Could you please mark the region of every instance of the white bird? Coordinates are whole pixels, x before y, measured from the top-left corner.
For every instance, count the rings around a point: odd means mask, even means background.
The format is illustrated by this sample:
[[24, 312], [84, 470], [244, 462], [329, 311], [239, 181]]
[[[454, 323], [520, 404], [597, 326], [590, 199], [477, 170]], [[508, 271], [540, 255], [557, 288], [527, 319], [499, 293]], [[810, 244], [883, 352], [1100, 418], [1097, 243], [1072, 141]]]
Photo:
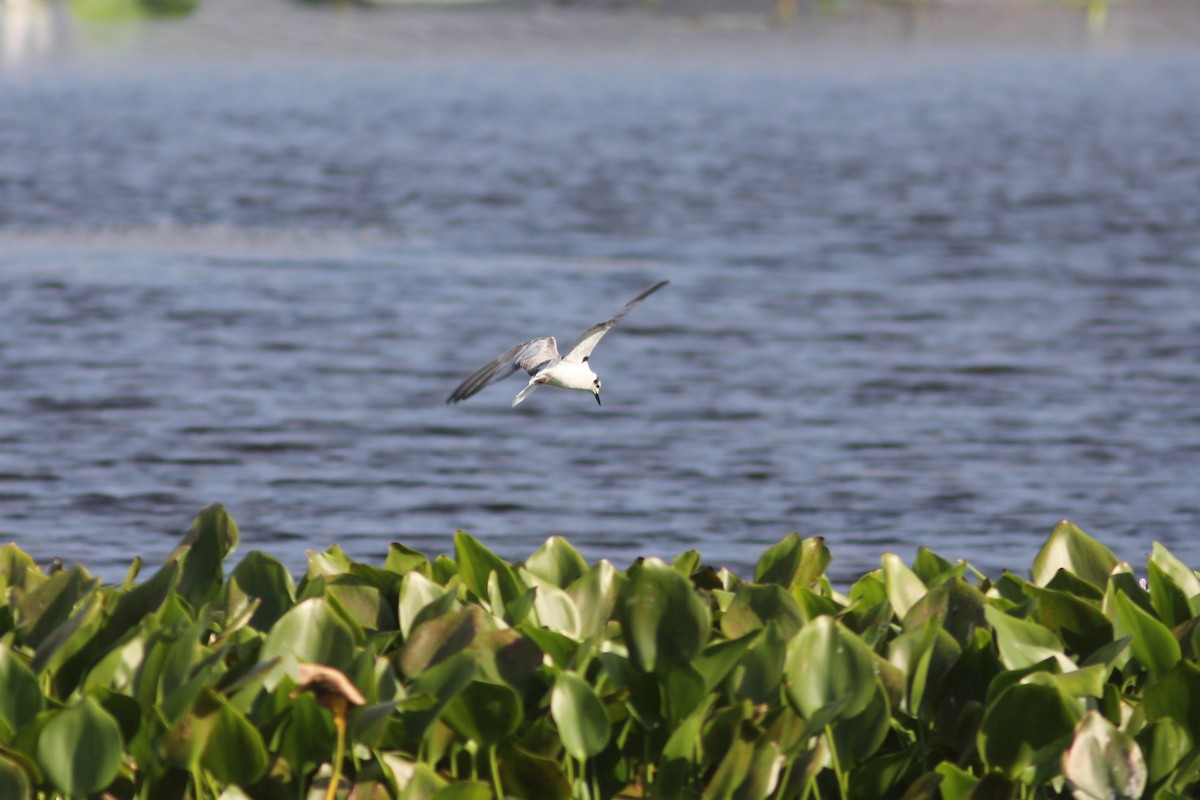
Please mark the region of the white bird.
[[519, 369], [523, 369], [531, 376], [529, 382], [514, 398], [512, 406], [518, 405], [540, 386], [546, 385], [591, 392], [599, 405], [601, 381], [588, 364], [592, 352], [601, 338], [633, 308], [651, 294], [670, 282], [663, 280], [644, 290], [611, 319], [594, 325], [581, 335], [564, 356], [560, 358], [554, 336], [541, 337], [518, 344], [466, 378], [447, 399], [447, 403], [456, 403], [471, 397], [485, 387], [508, 377]]

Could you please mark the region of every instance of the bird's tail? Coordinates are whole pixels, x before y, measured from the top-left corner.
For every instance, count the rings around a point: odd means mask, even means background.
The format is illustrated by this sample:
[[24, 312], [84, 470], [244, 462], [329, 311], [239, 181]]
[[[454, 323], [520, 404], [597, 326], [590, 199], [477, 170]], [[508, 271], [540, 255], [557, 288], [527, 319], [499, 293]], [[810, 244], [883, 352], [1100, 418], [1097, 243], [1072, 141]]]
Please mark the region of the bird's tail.
[[531, 382], [514, 397], [511, 406], [515, 407], [523, 401], [538, 388], [539, 388], [541, 384]]

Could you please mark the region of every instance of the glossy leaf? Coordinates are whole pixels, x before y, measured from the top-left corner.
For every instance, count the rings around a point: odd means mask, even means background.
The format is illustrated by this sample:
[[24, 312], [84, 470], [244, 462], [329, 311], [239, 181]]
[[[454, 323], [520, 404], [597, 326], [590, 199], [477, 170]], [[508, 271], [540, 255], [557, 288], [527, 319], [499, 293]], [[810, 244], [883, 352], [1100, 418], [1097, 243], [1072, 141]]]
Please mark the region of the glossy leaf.
[[389, 547], [384, 566], [386, 570], [405, 576], [410, 572], [415, 571], [429, 577], [431, 569], [428, 559], [422, 554], [402, 544], [392, 543]]
[[931, 617], [922, 628], [905, 633], [897, 637], [891, 642], [888, 652], [888, 660], [905, 675], [906, 708], [915, 715], [920, 712], [927, 696], [936, 689], [943, 676], [947, 674], [961, 655], [961, 648], [955, 640], [941, 628], [939, 620]]
[[178, 587], [178, 594], [194, 607], [214, 597], [222, 584], [223, 560], [237, 548], [240, 536], [238, 527], [232, 518], [221, 504], [214, 504], [201, 511], [179, 545], [171, 554], [170, 559], [180, 562], [182, 566]]
[[[432, 581], [422, 573], [414, 570], [405, 575], [401, 588], [398, 604], [398, 625], [404, 637], [409, 637], [419, 618], [423, 617], [428, 618], [437, 617], [449, 612], [452, 608], [455, 601], [454, 594]], [[435, 602], [443, 600], [439, 607], [432, 609], [430, 614], [421, 614]]]
[[987, 625], [984, 609], [987, 604], [984, 595], [975, 587], [968, 584], [960, 578], [951, 576], [934, 585], [910, 609], [904, 618], [903, 627], [905, 631], [913, 630], [923, 625], [930, 617], [937, 617], [945, 631], [952, 635], [961, 646], [966, 646], [976, 629]]
[[785, 668], [787, 694], [797, 711], [809, 721], [820, 713], [836, 706], [838, 719], [853, 717], [862, 712], [871, 701], [876, 689], [875, 670], [871, 652], [859, 638], [826, 615], [810, 621], [788, 645]]
[[12, 650], [0, 645], [0, 716], [10, 729], [15, 731], [25, 726], [45, 708], [45, 703], [41, 689], [33, 672]]
[[237, 709], [218, 693], [208, 690], [201, 694], [187, 716], [170, 731], [167, 741], [167, 749], [178, 764], [194, 772], [203, 769], [223, 783], [250, 785], [267, 770], [268, 756], [261, 737], [255, 726]]
[[625, 579], [608, 560], [600, 560], [588, 572], [574, 581], [566, 590], [572, 599], [579, 614], [579, 638], [584, 639], [599, 634], [605, 627], [615, 609], [620, 586]]
[[632, 660], [641, 669], [648, 671], [665, 671], [674, 665], [684, 665], [697, 655], [708, 641], [711, 625], [709, 607], [697, 594], [688, 580], [658, 559], [647, 559], [631, 571], [630, 580], [621, 588], [617, 610]]
[[791, 534], [763, 553], [755, 567], [754, 582], [761, 584], [775, 584], [786, 589], [794, 585], [807, 587], [820, 577], [830, 562], [830, 556], [822, 538], [818, 537], [803, 539], [797, 534]]
[[256, 599], [259, 604], [250, 622], [251, 626], [261, 631], [268, 631], [295, 603], [295, 582], [280, 561], [258, 550], [249, 552], [230, 574], [228, 582], [226, 608], [233, 608], [241, 597]]
[[1132, 635], [1131, 648], [1133, 654], [1147, 670], [1150, 681], [1155, 681], [1166, 674], [1181, 659], [1181, 648], [1168, 628], [1133, 602], [1124, 592], [1117, 592], [1116, 600], [1115, 634], [1119, 636]]
[[564, 589], [588, 572], [588, 565], [581, 555], [571, 544], [561, 537], [555, 536], [549, 539], [525, 561], [525, 569], [542, 580], [560, 589]]
[[442, 720], [466, 739], [487, 747], [496, 745], [504, 741], [516, 731], [523, 719], [521, 699], [511, 687], [505, 684], [475, 680], [463, 687], [444, 708]]
[[1080, 721], [1076, 728], [1073, 742], [1063, 757], [1063, 773], [1074, 789], [1077, 797], [1091, 798], [1095, 800], [1135, 800], [1141, 798], [1147, 783], [1147, 770], [1140, 747], [1129, 735], [1117, 729], [1102, 716], [1091, 710]]
[[416, 629], [405, 646], [400, 661], [401, 668], [406, 675], [415, 675], [470, 646], [485, 624], [483, 613], [478, 608], [468, 607], [456, 612], [444, 615], [425, 623]]
[[1167, 779], [1192, 749], [1192, 740], [1186, 728], [1170, 717], [1159, 719], [1139, 731], [1136, 738], [1145, 758], [1147, 770], [1147, 780], [1152, 785], [1158, 785]]
[[33, 800], [32, 780], [17, 760], [0, 755], [0, 796], [9, 800]]
[[[479, 598], [485, 600], [489, 598], [488, 585], [489, 575], [496, 574], [504, 603], [515, 600], [525, 592], [524, 587], [520, 585], [515, 573], [509, 564], [501, 559], [475, 539], [463, 531], [457, 531], [454, 537], [455, 552], [458, 566], [458, 572], [467, 588]], [[504, 608], [493, 608], [493, 613], [503, 614]]]
[[796, 600], [784, 589], [776, 585], [743, 584], [736, 588], [733, 600], [720, 619], [722, 632], [730, 638], [737, 638], [761, 629], [771, 622], [777, 623], [787, 639], [798, 632], [804, 622], [804, 614]]
[[1033, 566], [1033, 581], [1040, 586], [1046, 586], [1059, 570], [1064, 570], [1102, 589], [1106, 586], [1109, 574], [1118, 563], [1116, 558], [1108, 549], [1070, 522], [1064, 520], [1056, 525], [1036, 557]]
[[1026, 768], [1045, 768], [1056, 763], [1069, 743], [1079, 714], [1056, 688], [1039, 685], [1015, 684], [1002, 692], [985, 714], [978, 736], [978, 747], [986, 763], [1014, 778], [1019, 778]]
[[1010, 670], [1024, 669], [1049, 659], [1057, 661], [1061, 668], [1068, 670], [1074, 669], [1074, 663], [1065, 655], [1061, 641], [1049, 630], [1037, 624], [1008, 615], [993, 606], [985, 608], [985, 616], [995, 631], [1002, 663]]
[[267, 634], [259, 658], [264, 661], [279, 657], [295, 662], [309, 662], [328, 665], [350, 673], [356, 639], [352, 628], [321, 598], [311, 598], [300, 603], [285, 613]]
[[1200, 667], [1190, 661], [1180, 661], [1156, 682], [1144, 689], [1144, 711], [1147, 718], [1151, 720], [1170, 718], [1187, 730], [1194, 742], [1200, 743]]
[[927, 589], [923, 581], [894, 554], [888, 553], [882, 556], [884, 580], [888, 599], [899, 618], [903, 619], [909, 611], [926, 593]]
[[12, 613], [20, 642], [34, 648], [41, 646], [45, 639], [59, 630], [73, 613], [78, 603], [95, 590], [100, 582], [93, 578], [81, 567], [76, 566], [53, 574], [28, 592], [13, 595]]
[[[533, 607], [540, 625], [576, 640], [581, 639], [581, 629], [580, 614], [574, 602], [569, 594], [556, 586], [548, 584], [538, 584], [533, 599]], [[532, 582], [540, 579], [531, 576]]]
[[1149, 585], [1152, 603], [1162, 619], [1170, 627], [1181, 625], [1200, 612], [1200, 580], [1195, 573], [1166, 549], [1162, 544], [1155, 542], [1147, 565]]
[[563, 671], [556, 675], [550, 701], [550, 710], [566, 750], [574, 758], [581, 761], [599, 754], [607, 745], [611, 734], [611, 726], [606, 710], [590, 686], [581, 678], [573, 673]]
[[41, 731], [37, 744], [37, 762], [51, 784], [60, 792], [74, 796], [90, 795], [106, 788], [115, 778], [122, 760], [124, 743], [118, 722], [94, 700], [86, 698], [80, 702], [56, 714]]

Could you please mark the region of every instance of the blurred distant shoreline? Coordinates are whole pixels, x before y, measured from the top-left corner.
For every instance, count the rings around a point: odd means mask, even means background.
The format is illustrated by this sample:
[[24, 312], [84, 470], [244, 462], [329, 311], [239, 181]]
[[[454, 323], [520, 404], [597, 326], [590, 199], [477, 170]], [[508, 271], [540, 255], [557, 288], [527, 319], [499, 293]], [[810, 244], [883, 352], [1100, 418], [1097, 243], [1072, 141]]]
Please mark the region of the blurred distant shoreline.
[[384, 2], [298, 2], [294, 0], [199, 0], [190, 13], [159, 19], [85, 14], [79, 9], [100, 7], [95, 3], [123, 3], [132, 8], [152, 0], [0, 0], [0, 64], [10, 67], [28, 64], [86, 62], [130, 55], [202, 61], [274, 58], [308, 58], [405, 60], [552, 57], [568, 61], [588, 54], [657, 58], [716, 56], [757, 57], [804, 47], [1045, 47], [1107, 51], [1150, 47], [1192, 50], [1200, 46], [1200, 0], [731, 0], [531, 0]]

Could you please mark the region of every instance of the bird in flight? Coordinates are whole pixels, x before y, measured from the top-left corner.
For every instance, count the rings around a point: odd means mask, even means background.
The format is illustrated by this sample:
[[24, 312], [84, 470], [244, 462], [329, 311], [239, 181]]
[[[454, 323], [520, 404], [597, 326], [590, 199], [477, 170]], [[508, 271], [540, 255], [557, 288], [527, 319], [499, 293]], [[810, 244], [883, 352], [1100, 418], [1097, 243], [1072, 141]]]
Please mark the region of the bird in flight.
[[627, 304], [612, 318], [591, 327], [580, 336], [561, 359], [553, 336], [536, 338], [516, 345], [466, 378], [447, 399], [447, 403], [456, 403], [471, 397], [485, 387], [508, 377], [521, 368], [531, 376], [529, 382], [514, 398], [511, 406], [516, 407], [538, 388], [545, 385], [591, 392], [599, 405], [601, 381], [588, 364], [592, 352], [601, 338], [625, 316], [631, 309], [657, 290], [667, 285], [669, 281], [663, 280], [647, 288]]

